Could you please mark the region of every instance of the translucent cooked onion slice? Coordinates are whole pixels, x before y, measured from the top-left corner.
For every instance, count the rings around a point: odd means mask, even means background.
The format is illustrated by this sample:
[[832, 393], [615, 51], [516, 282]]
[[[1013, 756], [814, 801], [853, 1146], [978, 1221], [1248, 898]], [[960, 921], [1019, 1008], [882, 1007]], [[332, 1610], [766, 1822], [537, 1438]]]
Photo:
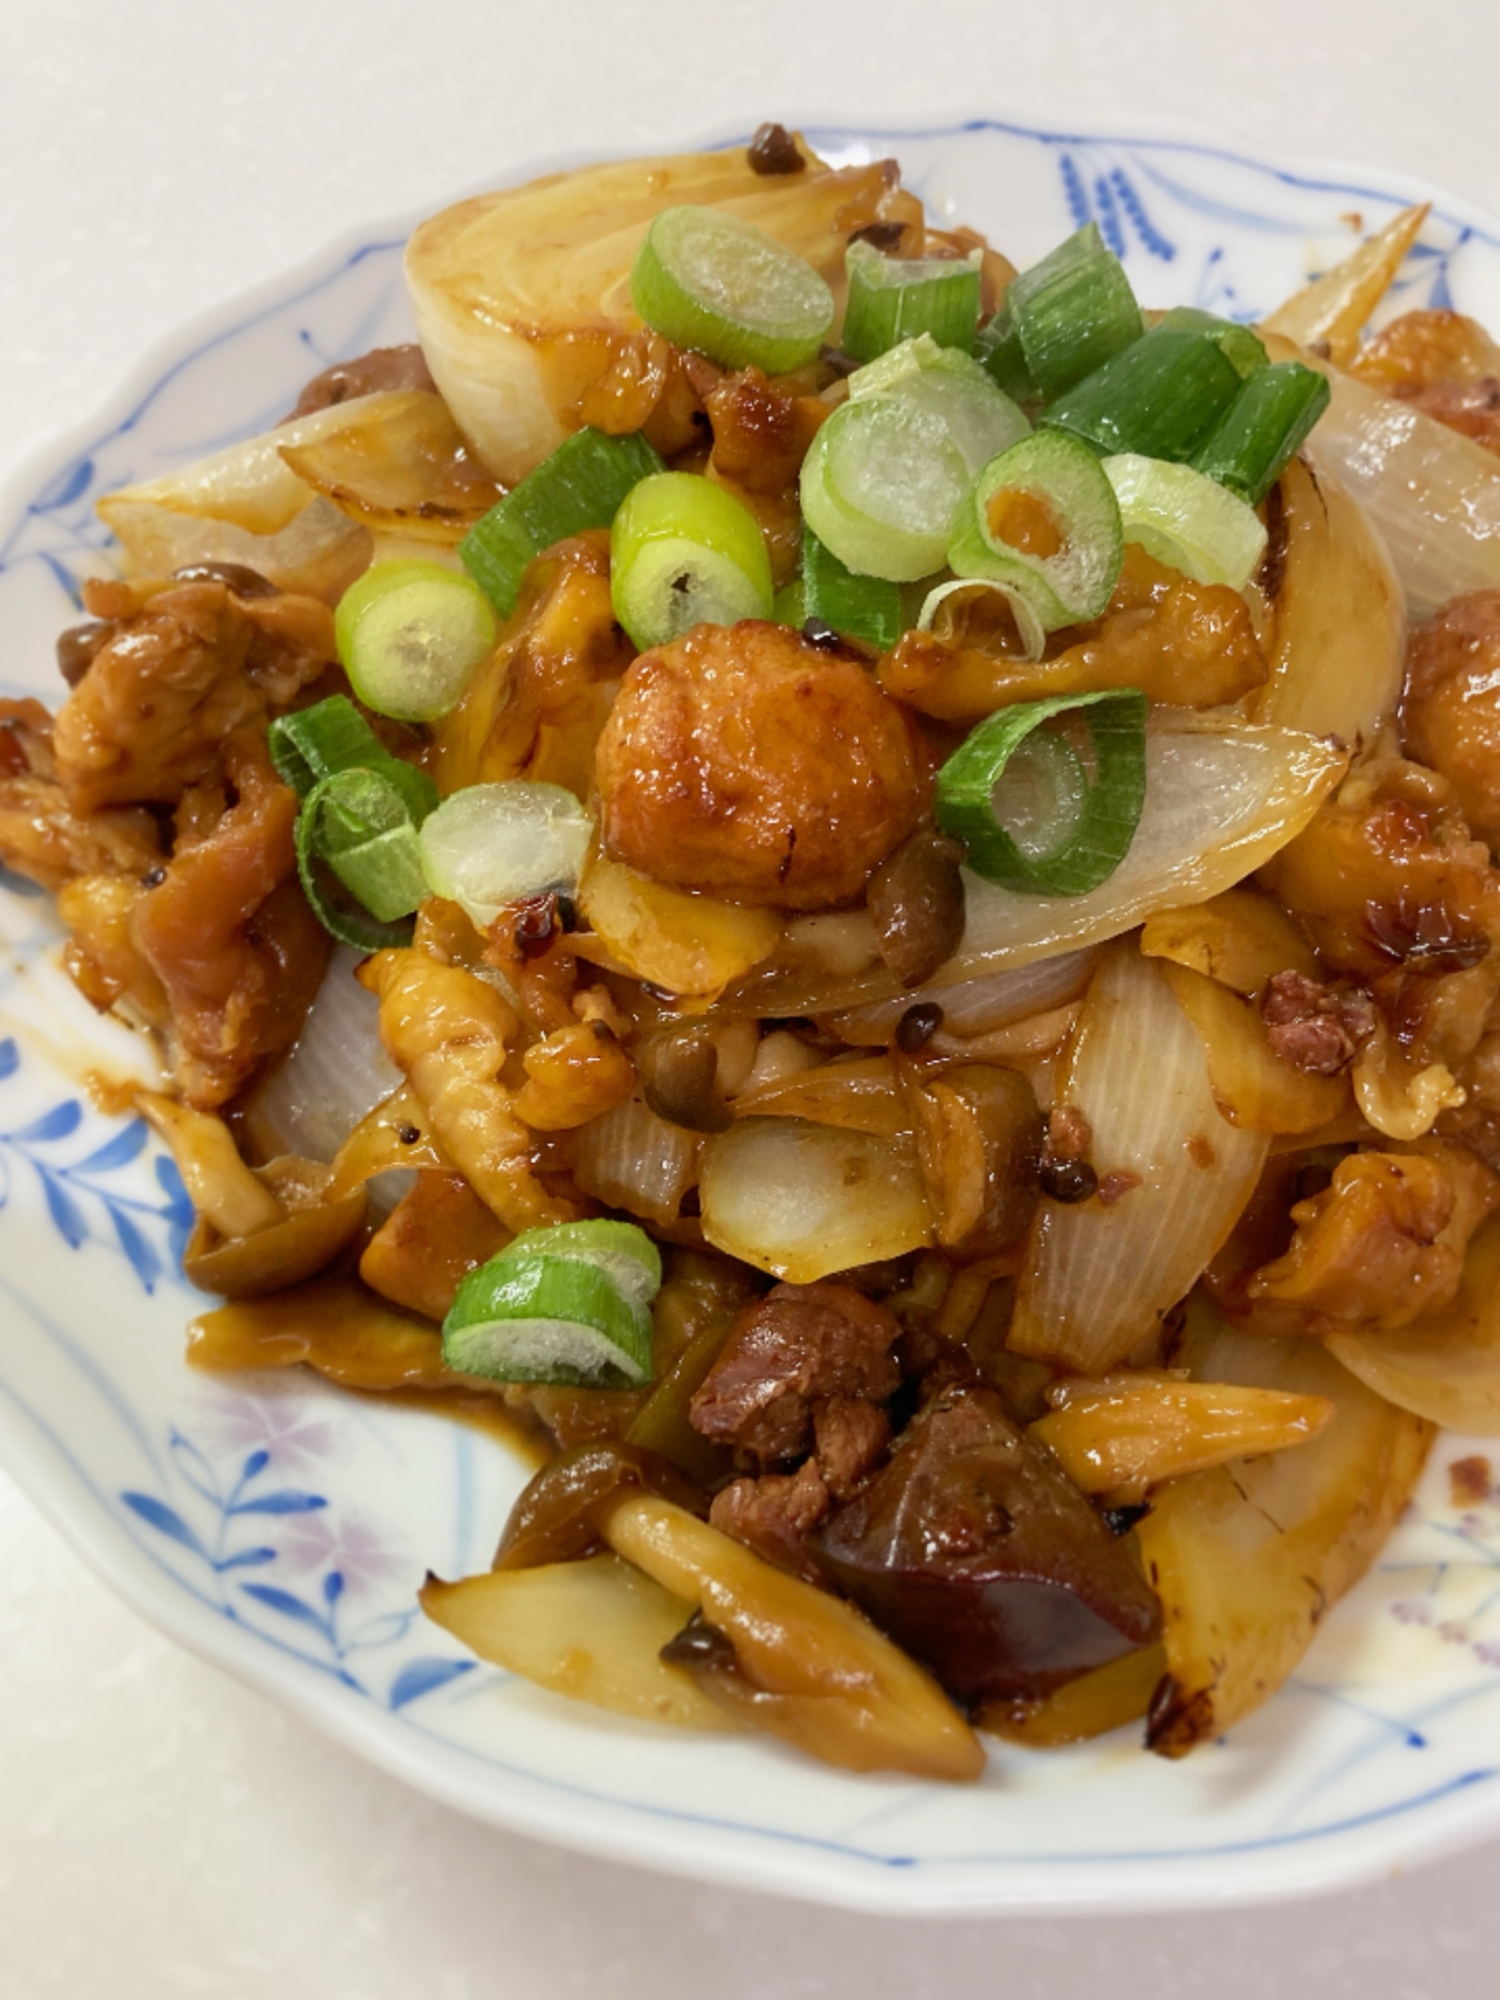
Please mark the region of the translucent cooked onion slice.
[[1057, 1102], [1082, 1115], [1091, 1133], [1087, 1156], [1111, 1200], [1095, 1198], [1074, 1206], [1045, 1200], [1032, 1227], [1009, 1343], [1014, 1350], [1081, 1374], [1099, 1374], [1121, 1363], [1159, 1327], [1168, 1309], [1185, 1296], [1237, 1220], [1253, 1190], [1271, 1142], [1267, 1136], [1229, 1125], [1216, 1104], [1202, 1040], [1176, 999], [1159, 962], [1142, 958], [1132, 941], [1106, 954], [1090, 986], [1058, 1084]]

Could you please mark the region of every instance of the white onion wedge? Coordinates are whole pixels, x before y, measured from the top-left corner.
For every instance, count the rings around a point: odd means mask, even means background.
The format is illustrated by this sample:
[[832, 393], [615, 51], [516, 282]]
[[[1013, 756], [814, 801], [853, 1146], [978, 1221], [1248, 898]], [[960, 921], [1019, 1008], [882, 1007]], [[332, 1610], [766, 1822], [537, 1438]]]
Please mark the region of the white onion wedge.
[[1270, 676], [1249, 707], [1252, 719], [1342, 740], [1352, 749], [1371, 741], [1393, 712], [1402, 687], [1405, 663], [1406, 623], [1403, 594], [1386, 549], [1344, 484], [1324, 467], [1317, 475], [1301, 460], [1293, 460], [1281, 479], [1283, 547], [1281, 582], [1272, 607], [1272, 624], [1267, 648]]
[[1328, 470], [1344, 481], [1386, 545], [1414, 617], [1426, 617], [1452, 597], [1500, 585], [1500, 458], [1407, 402], [1388, 397], [1351, 377], [1329, 370], [1333, 401], [1311, 436], [1306, 450], [1320, 474]]
[[1334, 1334], [1325, 1343], [1348, 1370], [1388, 1402], [1449, 1429], [1473, 1436], [1500, 1437], [1500, 1218], [1491, 1218], [1478, 1229], [1467, 1250], [1460, 1292], [1450, 1307], [1396, 1330]]
[[379, 1002], [353, 976], [366, 954], [338, 946], [297, 1042], [268, 1080], [255, 1093], [247, 1112], [255, 1138], [265, 1152], [282, 1151], [313, 1160], [330, 1162], [360, 1121], [404, 1082], [401, 1073], [385, 1053], [378, 1031]]
[[696, 1182], [702, 1137], [660, 1118], [638, 1097], [626, 1101], [578, 1130], [574, 1175], [581, 1191], [665, 1227], [677, 1220], [683, 1197]]
[[[1305, 827], [1346, 768], [1346, 753], [1327, 742], [1287, 729], [1255, 725], [1221, 715], [1193, 716], [1159, 711], [1148, 724], [1146, 804], [1129, 851], [1112, 876], [1086, 895], [1071, 897], [1020, 895], [966, 873], [967, 924], [960, 948], [928, 985], [940, 1001], [942, 988], [1104, 942], [1134, 927], [1155, 911], [1206, 901], [1251, 874]], [[903, 992], [880, 958], [873, 925], [865, 914], [839, 914], [791, 921], [774, 959], [732, 994], [734, 1010], [767, 1015], [831, 1014], [898, 997]], [[831, 939], [838, 957], [824, 951]]]
[[889, 162], [832, 171], [813, 158], [800, 174], [756, 175], [739, 149], [600, 164], [461, 202], [419, 226], [407, 247], [406, 275], [424, 353], [446, 403], [491, 473], [512, 485], [542, 461], [579, 422], [575, 407], [640, 333], [628, 286], [631, 264], [653, 216], [676, 205], [718, 206], [764, 230], [818, 268], [842, 305], [847, 290], [843, 253], [851, 232], [886, 215], [894, 199], [916, 214], [913, 198], [900, 195]]
[[404, 392], [380, 392], [295, 420], [157, 478], [120, 489], [101, 500], [98, 511], [143, 575], [167, 575], [188, 564], [228, 560], [252, 567], [284, 590], [300, 590], [333, 601], [370, 561], [372, 543], [368, 531], [298, 477], [282, 454], [284, 449], [312, 446], [340, 431], [348, 431], [356, 413], [364, 424], [375, 424], [383, 411], [406, 403]]
[[1167, 1310], [1185, 1295], [1227, 1236], [1250, 1197], [1270, 1146], [1268, 1137], [1231, 1126], [1217, 1110], [1202, 1043], [1156, 961], [1142, 958], [1132, 941], [1105, 955], [1087, 993], [1058, 1084], [1058, 1101], [1082, 1113], [1093, 1133], [1088, 1156], [1102, 1179], [1111, 1172], [1135, 1176], [1138, 1181], [1109, 1206], [1096, 1199], [1073, 1207], [1045, 1201], [1032, 1224], [1009, 1343], [1013, 1349], [1081, 1374], [1100, 1374], [1120, 1363], [1158, 1328]]
[[855, 1046], [889, 1046], [900, 1020], [911, 1006], [935, 999], [943, 1011], [942, 1033], [961, 1040], [988, 1034], [1058, 1006], [1076, 997], [1086, 987], [1096, 953], [1085, 949], [938, 988], [926, 986], [906, 990], [899, 996], [825, 1018], [823, 1025], [842, 1040]]
[[748, 1263], [796, 1284], [810, 1283], [828, 1274], [904, 1254], [934, 1240], [913, 1138], [889, 1138], [788, 1118], [752, 1117], [710, 1140], [704, 1150], [700, 1187], [703, 1232], [711, 1243]]

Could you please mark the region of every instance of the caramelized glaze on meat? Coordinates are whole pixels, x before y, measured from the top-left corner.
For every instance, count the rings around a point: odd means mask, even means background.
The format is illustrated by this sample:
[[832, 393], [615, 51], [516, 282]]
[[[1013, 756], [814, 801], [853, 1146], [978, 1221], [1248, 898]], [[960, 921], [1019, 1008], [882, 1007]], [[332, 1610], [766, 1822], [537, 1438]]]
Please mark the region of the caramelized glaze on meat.
[[1430, 625], [1413, 633], [1408, 650], [1407, 679], [1401, 719], [1409, 753], [1450, 780], [1460, 808], [1474, 833], [1494, 846], [1500, 843], [1500, 590], [1488, 590], [1461, 597], [1444, 606]]
[[596, 765], [604, 843], [613, 856], [671, 886], [752, 904], [808, 909], [832, 906], [856, 896], [879, 861], [916, 825], [928, 789], [922, 748], [911, 721], [852, 658], [818, 649], [786, 628], [759, 620], [727, 627], [701, 626], [678, 641], [643, 654], [631, 666], [599, 743]]
[[161, 591], [119, 624], [97, 653], [57, 716], [54, 737], [57, 776], [71, 806], [81, 813], [121, 803], [175, 804], [186, 788], [214, 772], [226, 736], [287, 706], [336, 659], [331, 611], [319, 601], [295, 595], [241, 599], [220, 582], [204, 581]]

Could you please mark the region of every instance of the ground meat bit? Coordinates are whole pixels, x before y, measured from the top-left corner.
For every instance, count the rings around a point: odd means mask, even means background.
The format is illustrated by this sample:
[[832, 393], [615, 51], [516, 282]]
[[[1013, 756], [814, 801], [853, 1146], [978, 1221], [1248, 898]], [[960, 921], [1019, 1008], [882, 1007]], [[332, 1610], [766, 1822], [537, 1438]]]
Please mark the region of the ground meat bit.
[[912, 830], [924, 806], [930, 782], [925, 753], [913, 723], [856, 662], [821, 652], [784, 627], [758, 620], [730, 626], [698, 626], [684, 638], [639, 656], [627, 673], [598, 745], [596, 769], [604, 844], [611, 855], [671, 886], [752, 904], [814, 910], [856, 897], [877, 864]]
[[436, 387], [420, 347], [414, 343], [376, 349], [354, 360], [336, 363], [306, 384], [287, 420], [311, 415], [354, 398], [380, 391], [405, 390], [435, 391]]
[[1493, 1489], [1493, 1473], [1490, 1459], [1481, 1455], [1472, 1455], [1452, 1462], [1449, 1467], [1450, 1491], [1453, 1504], [1458, 1507], [1471, 1507], [1482, 1503], [1489, 1498]]
[[821, 1524], [830, 1511], [830, 1495], [815, 1460], [810, 1459], [794, 1474], [737, 1479], [715, 1496], [710, 1508], [710, 1524], [740, 1541], [772, 1563], [815, 1582], [825, 1582], [822, 1572], [801, 1546], [802, 1537]]
[[198, 582], [160, 592], [120, 625], [98, 652], [58, 715], [53, 736], [57, 775], [70, 805], [80, 813], [122, 803], [176, 804], [187, 788], [217, 769], [221, 744], [232, 732], [283, 708], [336, 661], [331, 610], [314, 599], [292, 595], [242, 600], [220, 582]]
[[814, 1403], [829, 1396], [885, 1399], [898, 1387], [899, 1371], [890, 1349], [900, 1329], [892, 1313], [847, 1286], [820, 1283], [806, 1286], [783, 1284], [741, 1312], [720, 1356], [692, 1398], [689, 1419], [701, 1434], [749, 1451], [766, 1463], [781, 1462], [808, 1450], [813, 1440]]
[[860, 1398], [834, 1396], [814, 1406], [815, 1462], [830, 1493], [839, 1501], [847, 1499], [883, 1456], [892, 1434], [890, 1421], [882, 1407]]
[[1097, 1192], [1100, 1202], [1107, 1207], [1112, 1206], [1142, 1184], [1141, 1176], [1129, 1169], [1117, 1169], [1106, 1172], [1098, 1181]]
[[1092, 1142], [1092, 1131], [1087, 1119], [1081, 1111], [1071, 1105], [1063, 1104], [1054, 1108], [1048, 1116], [1046, 1149], [1049, 1157], [1056, 1160], [1085, 1158]]
[[723, 378], [707, 396], [705, 405], [714, 433], [712, 460], [714, 471], [751, 493], [778, 492], [796, 479], [816, 430], [830, 412], [819, 397], [797, 395], [769, 382], [762, 369], [751, 367]]
[[1292, 969], [1271, 977], [1260, 1010], [1272, 1051], [1291, 1066], [1319, 1075], [1337, 1075], [1353, 1058], [1361, 1040], [1375, 1028], [1374, 1002], [1366, 992], [1332, 989]]
[[1493, 846], [1500, 842], [1500, 590], [1485, 590], [1461, 597], [1444, 606], [1430, 625], [1413, 633], [1408, 650], [1406, 690], [1402, 710], [1403, 739], [1410, 754], [1448, 778], [1471, 830]]
[[1431, 417], [1494, 451], [1500, 451], [1500, 348], [1477, 322], [1449, 309], [1427, 309], [1401, 315], [1363, 345], [1351, 363], [1351, 372], [1386, 393], [1406, 401]]

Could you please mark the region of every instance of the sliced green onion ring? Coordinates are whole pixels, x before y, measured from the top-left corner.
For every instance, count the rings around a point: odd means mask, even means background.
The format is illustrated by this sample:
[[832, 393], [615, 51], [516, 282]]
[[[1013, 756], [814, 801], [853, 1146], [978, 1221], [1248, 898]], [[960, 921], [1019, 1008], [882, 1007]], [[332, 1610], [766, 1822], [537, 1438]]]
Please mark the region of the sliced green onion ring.
[[572, 1260], [598, 1268], [612, 1281], [627, 1303], [638, 1310], [648, 1307], [660, 1289], [663, 1274], [660, 1251], [640, 1225], [612, 1219], [591, 1219], [529, 1230], [516, 1237], [498, 1256], [507, 1262], [524, 1256], [544, 1255]]
[[1125, 453], [1103, 460], [1103, 468], [1119, 502], [1125, 541], [1139, 544], [1151, 556], [1199, 582], [1225, 585], [1242, 592], [1258, 569], [1267, 545], [1267, 530], [1253, 509], [1205, 474], [1186, 466]]
[[621, 505], [611, 533], [611, 596], [616, 616], [640, 651], [667, 643], [700, 624], [729, 625], [746, 618], [770, 618], [774, 594], [769, 560], [760, 526], [742, 502], [703, 475], [664, 471], [640, 482]]
[[335, 617], [335, 636], [340, 658], [358, 700], [375, 713], [410, 722], [437, 720], [454, 706], [477, 667], [495, 647], [497, 627], [492, 606], [480, 586], [468, 575], [429, 561], [402, 560], [374, 564], [342, 595]]
[[474, 525], [458, 547], [461, 560], [504, 620], [514, 612], [528, 564], [557, 542], [586, 530], [610, 526], [622, 501], [640, 479], [662, 470], [662, 460], [641, 434], [616, 437], [587, 427], [575, 433]]
[[1017, 405], [994, 385], [979, 364], [966, 354], [939, 346], [931, 335], [924, 333], [902, 343], [848, 377], [848, 393], [852, 403], [889, 395], [939, 420], [961, 453], [973, 475], [994, 457], [1030, 433], [1031, 425]]
[[[1145, 728], [1148, 705], [1140, 691], [1127, 689], [1058, 697], [1002, 708], [979, 725], [940, 770], [936, 782], [935, 815], [942, 830], [967, 843], [967, 865], [984, 878], [1025, 894], [1082, 895], [1112, 875], [1128, 851], [1146, 799]], [[1035, 743], [1036, 732], [1052, 718], [1076, 711], [1086, 732], [1094, 769], [1089, 774], [1072, 746], [1055, 735]], [[1009, 771], [1018, 755], [1024, 760], [1018, 772]]]
[[693, 349], [732, 369], [758, 365], [771, 375], [788, 372], [815, 358], [835, 316], [835, 300], [827, 283], [810, 263], [752, 224], [719, 208], [680, 206], [662, 211], [652, 221], [633, 264], [630, 281], [632, 301], [642, 320], [679, 347]]
[[515, 1246], [464, 1277], [443, 1327], [443, 1360], [453, 1370], [494, 1380], [604, 1387], [637, 1387], [651, 1380], [653, 1372], [653, 1327], [648, 1309], [625, 1294], [604, 1266], [574, 1255], [515, 1250]]
[[982, 252], [976, 250], [963, 260], [931, 258], [901, 260], [885, 256], [867, 241], [856, 240], [847, 247], [848, 301], [839, 343], [843, 352], [865, 363], [913, 336], [926, 333], [945, 349], [972, 351], [979, 313]]
[[940, 419], [895, 396], [873, 396], [845, 403], [821, 426], [803, 463], [799, 492], [804, 519], [817, 537], [852, 573], [899, 582], [918, 582], [942, 566], [952, 525], [973, 479], [969, 463]]
[[323, 927], [341, 942], [369, 951], [410, 941], [411, 926], [407, 919], [428, 893], [419, 858], [417, 826], [408, 801], [382, 771], [352, 766], [321, 779], [306, 796], [296, 825], [295, 842], [299, 873], [308, 901]]
[[1251, 507], [1258, 507], [1329, 405], [1331, 390], [1326, 376], [1299, 363], [1289, 362], [1263, 368], [1244, 382], [1220, 424], [1194, 456], [1193, 465]]
[[467, 786], [450, 795], [421, 825], [419, 836], [420, 865], [430, 892], [459, 904], [482, 932], [508, 904], [549, 891], [572, 894], [593, 834], [593, 821], [573, 793], [560, 786], [522, 779]]
[[1018, 658], [1030, 662], [1041, 661], [1045, 652], [1047, 633], [1025, 593], [998, 579], [985, 577], [961, 577], [941, 583], [928, 592], [917, 620], [917, 629], [934, 630], [937, 611], [944, 602], [958, 594], [992, 591], [1005, 599], [1013, 615], [1021, 643]]
[[813, 619], [835, 631], [888, 652], [894, 646], [906, 624], [900, 584], [869, 576], [857, 576], [804, 525], [802, 556], [802, 598], [799, 625]]
[[318, 782], [337, 772], [357, 767], [379, 772], [404, 799], [413, 820], [418, 825], [438, 804], [437, 786], [426, 772], [387, 751], [348, 698], [337, 694], [307, 709], [293, 712], [270, 723], [267, 740], [268, 750], [278, 775], [304, 800]]
[[[958, 579], [985, 578], [1004, 585], [1025, 600], [1036, 622], [1046, 631], [1100, 616], [1107, 607], [1120, 571], [1122, 547], [1121, 514], [1112, 489], [1096, 457], [1076, 439], [1044, 431], [1022, 441], [984, 467], [959, 517], [948, 551], [949, 565]], [[1061, 547], [1052, 555], [1029, 554], [996, 533], [992, 518], [997, 503], [1007, 490], [1043, 503], [1061, 539]]]

